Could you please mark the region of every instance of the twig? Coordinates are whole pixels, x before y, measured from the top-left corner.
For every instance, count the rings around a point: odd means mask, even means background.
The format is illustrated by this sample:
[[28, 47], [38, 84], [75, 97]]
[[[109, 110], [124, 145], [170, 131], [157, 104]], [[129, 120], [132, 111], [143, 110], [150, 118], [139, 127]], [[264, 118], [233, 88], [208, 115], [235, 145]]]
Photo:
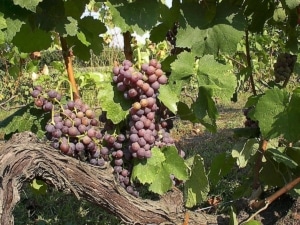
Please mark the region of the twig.
[[12, 96], [7, 100], [1, 103], [0, 102], [0, 107], [3, 108], [5, 107], [1, 107], [4, 105], [8, 102], [15, 98], [16, 96], [17, 98], [17, 95], [13, 95], [15, 96]]
[[267, 140], [261, 139], [259, 149], [257, 153], [257, 156], [255, 164], [254, 173], [253, 188], [256, 189], [260, 186], [259, 175], [262, 165], [262, 160], [266, 150], [267, 150], [267, 146], [268, 142]]
[[260, 209], [249, 217], [246, 221], [241, 222], [240, 225], [244, 224], [250, 221], [251, 220], [257, 215], [264, 210], [267, 209], [267, 208], [270, 204], [270, 202], [266, 200], [264, 201], [265, 205], [264, 207]]

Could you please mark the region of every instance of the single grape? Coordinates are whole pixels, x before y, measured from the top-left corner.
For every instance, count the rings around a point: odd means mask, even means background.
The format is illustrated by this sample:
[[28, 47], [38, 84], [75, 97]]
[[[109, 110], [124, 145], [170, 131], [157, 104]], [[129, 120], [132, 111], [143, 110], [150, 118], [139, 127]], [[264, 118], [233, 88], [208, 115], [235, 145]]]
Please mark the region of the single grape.
[[113, 145], [114, 149], [117, 149], [115, 150], [120, 149], [122, 148], [122, 143], [116, 142], [114, 142]]
[[56, 129], [52, 132], [52, 136], [55, 138], [60, 138], [62, 135], [62, 133], [60, 129]]
[[87, 128], [85, 125], [81, 124], [78, 126], [78, 130], [80, 134], [84, 134], [86, 132]]
[[45, 128], [47, 132], [52, 133], [55, 129], [54, 125], [50, 124], [47, 124]]
[[87, 118], [91, 119], [95, 118], [95, 111], [94, 113], [91, 109], [87, 109], [85, 113], [87, 117]]
[[144, 129], [144, 123], [141, 121], [137, 121], [135, 124], [135, 128], [138, 130], [142, 129], [143, 127]]
[[120, 166], [123, 165], [123, 160], [121, 157], [120, 159], [116, 159], [115, 158], [114, 163], [116, 166]]
[[47, 93], [49, 98], [56, 98], [57, 94], [58, 93], [54, 90], [51, 90]]
[[105, 160], [102, 158], [98, 158], [97, 163], [98, 166], [104, 166], [105, 164]]
[[106, 147], [102, 147], [100, 150], [101, 155], [108, 155], [109, 153], [109, 149]]
[[38, 98], [34, 100], [35, 105], [38, 107], [42, 107], [44, 103], [43, 100], [44, 99]]
[[115, 66], [114, 68], [113, 66], [113, 71], [114, 75], [118, 75], [120, 71], [119, 67]]
[[82, 139], [83, 144], [87, 145], [91, 143], [92, 139], [88, 136], [84, 136]]
[[75, 127], [73, 126], [69, 128], [69, 130], [68, 134], [72, 137], [77, 136], [79, 133], [78, 129]]
[[62, 153], [67, 154], [69, 150], [70, 147], [69, 147], [68, 143], [63, 142], [60, 144], [60, 148], [61, 152], [64, 152]]
[[137, 142], [139, 140], [139, 136], [136, 134], [134, 133], [130, 135], [130, 141], [133, 142]]
[[32, 97], [36, 98], [40, 95], [40, 91], [38, 90], [33, 90], [31, 93]]
[[168, 79], [167, 79], [166, 75], [163, 75], [158, 78], [158, 82], [161, 84], [166, 84]]
[[34, 90], [37, 90], [41, 92], [43, 91], [43, 88], [40, 86], [38, 85], [34, 87]]
[[83, 151], [84, 151], [85, 147], [83, 143], [81, 142], [77, 142], [79, 143], [76, 143], [75, 147], [77, 151], [80, 151], [78, 152]]
[[98, 161], [96, 158], [92, 158], [91, 160], [90, 158], [90, 164], [95, 165], [97, 165]]
[[52, 102], [46, 102], [43, 106], [43, 110], [46, 111], [51, 111], [53, 107], [53, 106]]
[[120, 134], [117, 136], [117, 140], [120, 142], [124, 142], [126, 138], [124, 134], [120, 133], [122, 134]]
[[116, 153], [115, 157], [120, 158], [124, 157], [122, 156], [124, 155], [122, 150], [117, 150]]
[[129, 194], [133, 194], [134, 192], [134, 190], [132, 186], [128, 186], [127, 185], [126, 190]]

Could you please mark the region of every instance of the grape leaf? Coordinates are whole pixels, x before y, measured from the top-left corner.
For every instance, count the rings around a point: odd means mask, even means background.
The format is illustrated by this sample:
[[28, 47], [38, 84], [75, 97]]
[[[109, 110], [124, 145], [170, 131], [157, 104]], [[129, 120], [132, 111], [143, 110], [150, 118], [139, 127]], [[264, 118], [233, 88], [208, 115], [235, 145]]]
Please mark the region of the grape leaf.
[[192, 166], [189, 179], [186, 182], [184, 188], [186, 199], [185, 206], [189, 208], [190, 208], [206, 200], [207, 195], [209, 191], [209, 183], [207, 177], [202, 159], [199, 155], [195, 155], [193, 161], [193, 166]]
[[254, 155], [258, 148], [258, 144], [259, 146], [257, 139], [254, 138], [246, 140], [244, 143], [242, 142], [235, 144], [232, 151], [232, 156], [233, 158], [237, 158], [237, 164], [239, 167], [240, 168], [244, 168], [247, 164], [250, 158]]
[[155, 180], [157, 173], [157, 172], [161, 166], [161, 165], [165, 160], [166, 159], [164, 155], [160, 150], [160, 149], [156, 147], [151, 149], [152, 155], [152, 157], [148, 159], [139, 160], [135, 160], [134, 163], [134, 167], [133, 167], [131, 179], [138, 179], [142, 184], [151, 183]]
[[[234, 53], [236, 50], [237, 44], [241, 39], [244, 34], [245, 21], [242, 13], [237, 10], [235, 6], [231, 5], [228, 1], [222, 1], [217, 7], [212, 19], [211, 16], [206, 17], [205, 13], [201, 12], [201, 7], [195, 5], [193, 9], [187, 5], [189, 4], [183, 5], [183, 16], [187, 18], [188, 26], [184, 29], [178, 29], [177, 42], [177, 46], [182, 48], [189, 47], [193, 53], [199, 56], [206, 54], [210, 54], [217, 55], [220, 51], [226, 53]], [[198, 13], [191, 13], [191, 9], [198, 11]]]
[[176, 114], [177, 110], [177, 106], [176, 103], [180, 101], [179, 100], [176, 93], [174, 93], [170, 86], [166, 85], [161, 85], [159, 89], [159, 93], [158, 98], [169, 110], [175, 114]]
[[185, 180], [188, 178], [187, 175], [186, 167], [184, 163], [184, 160], [179, 156], [178, 151], [175, 146], [168, 146], [161, 149], [166, 159], [163, 165], [166, 169], [166, 170], [169, 174], [173, 174], [177, 179], [181, 180]]
[[231, 67], [230, 65], [217, 62], [212, 55], [205, 55], [199, 60], [199, 64], [197, 73], [197, 77], [199, 86], [205, 86], [211, 88], [213, 91], [213, 96], [223, 101], [230, 101], [232, 96], [235, 91], [236, 83], [236, 77], [231, 71]]
[[4, 18], [4, 14], [0, 12], [0, 30], [6, 28], [7, 26], [6, 19]]
[[290, 8], [288, 9], [293, 9], [300, 5], [300, 0], [285, 0], [286, 5]]
[[290, 128], [286, 126], [289, 125], [288, 118], [294, 115], [297, 122], [297, 119], [295, 114], [287, 116], [285, 110], [288, 104], [289, 100], [289, 96], [287, 92], [283, 90], [275, 89], [271, 90], [267, 90], [263, 96], [259, 99], [254, 110], [254, 118], [259, 121], [259, 125], [261, 133], [264, 139], [269, 139], [277, 137], [282, 134], [288, 132]]
[[275, 161], [279, 163], [283, 163], [284, 164], [290, 168], [292, 168], [292, 169], [297, 167], [298, 165], [295, 161], [286, 155], [281, 152], [277, 149], [268, 149], [268, 153], [269, 152], [274, 156], [272, 156]]
[[160, 12], [162, 7], [166, 7], [159, 1], [137, 1], [130, 3], [123, 0], [123, 4], [116, 5], [108, 4], [112, 14], [112, 20], [113, 24], [121, 28], [123, 32], [124, 32], [130, 29], [130, 27], [134, 28], [133, 30], [137, 32], [138, 34], [142, 35], [145, 31], [149, 30], [156, 25], [160, 16]]
[[218, 114], [218, 113], [215, 102], [213, 101], [212, 96], [213, 91], [208, 87], [201, 86], [203, 87], [199, 87], [198, 97], [195, 102], [191, 105], [191, 107], [197, 119], [199, 119], [202, 124], [209, 130], [212, 132], [216, 132], [216, 121]]
[[44, 128], [47, 122], [50, 118], [49, 113], [45, 113], [43, 110], [35, 108], [32, 103], [21, 108], [11, 115], [4, 119], [5, 120], [0, 121], [0, 130], [3, 130], [7, 137], [9, 138], [13, 133], [26, 131], [30, 131], [36, 134], [41, 139], [44, 135]]
[[260, 4], [252, 0], [246, 0], [244, 4], [245, 6], [245, 15], [249, 18], [250, 18], [249, 22], [250, 22], [248, 29], [253, 32], [262, 32], [263, 29], [266, 21], [267, 20], [273, 16], [273, 14], [275, 7], [274, 2], [273, 4], [268, 0], [264, 0], [260, 1]]
[[47, 189], [47, 185], [44, 181], [36, 179], [33, 179], [31, 183], [30, 184], [31, 187], [34, 192], [34, 193], [42, 195], [42, 194], [46, 194]]
[[76, 20], [71, 17], [67, 17], [67, 18], [70, 23], [66, 24], [65, 23], [65, 28], [68, 35], [73, 36], [75, 36], [76, 35], [78, 31], [78, 27], [77, 24], [78, 26], [77, 20]]
[[234, 164], [234, 160], [233, 157], [227, 157], [229, 156], [225, 153], [221, 153], [216, 156], [213, 159], [208, 175], [208, 180], [209, 180], [211, 185], [214, 186], [216, 185], [221, 178], [229, 173], [232, 168]]
[[20, 30], [15, 36], [12, 41], [14, 45], [18, 46], [19, 50], [23, 52], [29, 52], [38, 51], [43, 49], [47, 49], [50, 46], [52, 42], [51, 33], [38, 29], [39, 28], [32, 29], [29, 24], [23, 24]]
[[171, 64], [172, 73], [170, 77], [170, 81], [175, 80], [185, 79], [191, 76], [191, 75], [195, 74], [194, 68], [195, 60], [195, 55], [185, 51], [178, 55], [178, 58], [172, 63]]
[[165, 147], [160, 150], [157, 146], [151, 149], [152, 153], [152, 157], [149, 159], [137, 160], [135, 161], [132, 173], [132, 180], [137, 179], [143, 184], [149, 183], [149, 190], [153, 192], [158, 194], [162, 194], [171, 189], [172, 185], [172, 182], [169, 175], [173, 174], [177, 178], [181, 180], [187, 180], [187, 175], [186, 166], [183, 159], [178, 155], [178, 151], [175, 147], [171, 146], [169, 147]]
[[177, 106], [178, 107], [178, 111], [177, 114], [180, 118], [182, 120], [188, 120], [192, 122], [192, 123], [196, 123], [200, 121], [196, 118], [196, 117], [194, 113], [188, 105], [182, 102], [179, 102]]
[[122, 92], [118, 91], [114, 85], [112, 83], [108, 82], [103, 82], [101, 86], [101, 91], [99, 91], [97, 98], [98, 98], [101, 104], [103, 110], [107, 112], [107, 118], [111, 120], [114, 124], [118, 124], [120, 122], [125, 119], [129, 112], [132, 103], [129, 101], [125, 100]]
[[13, 19], [7, 18], [6, 21], [7, 25], [6, 34], [6, 40], [7, 42], [11, 42], [13, 38], [16, 34], [16, 33], [20, 31], [22, 24], [23, 24], [25, 23], [17, 19]]
[[5, 37], [4, 33], [0, 30], [0, 45], [4, 43], [5, 43]]
[[37, 11], [36, 10], [37, 5], [44, 0], [13, 0], [13, 1], [15, 5], [19, 5], [20, 7], [25, 8], [33, 12]]

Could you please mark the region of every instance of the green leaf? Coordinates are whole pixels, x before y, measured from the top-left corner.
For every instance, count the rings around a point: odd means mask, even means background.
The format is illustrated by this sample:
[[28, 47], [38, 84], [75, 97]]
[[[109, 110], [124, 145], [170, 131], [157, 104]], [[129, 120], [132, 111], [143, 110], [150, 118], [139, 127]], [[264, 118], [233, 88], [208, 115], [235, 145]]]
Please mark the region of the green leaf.
[[221, 153], [219, 154], [213, 158], [213, 160], [211, 164], [210, 170], [208, 174], [208, 180], [209, 180], [211, 185], [214, 186], [217, 184], [220, 179], [229, 173], [234, 165], [235, 160], [234, 159], [233, 157], [227, 157], [229, 156], [225, 153]]
[[262, 225], [262, 223], [256, 220], [251, 220], [245, 223], [242, 224], [244, 225]]
[[43, 1], [44, 0], [13, 0], [13, 1], [15, 5], [19, 5], [21, 7], [29, 10], [33, 12], [36, 12], [36, 8], [39, 3]]
[[230, 206], [230, 218], [229, 225], [238, 225], [238, 222], [236, 214], [232, 206]]
[[7, 28], [6, 18], [5, 20], [4, 15], [4, 14], [0, 12], [0, 30], [6, 28]]
[[4, 42], [5, 44], [5, 37], [4, 33], [0, 30], [0, 44], [1, 46]]
[[112, 21], [114, 25], [120, 27], [123, 31], [127, 31], [130, 27], [134, 27], [134, 29], [139, 35], [150, 29], [156, 25], [160, 16], [160, 12], [162, 7], [166, 7], [159, 1], [135, 1], [131, 3], [123, 0], [122, 4], [117, 5], [113, 6], [112, 4], [108, 4], [112, 14]]
[[164, 155], [160, 150], [160, 149], [155, 147], [151, 149], [152, 155], [152, 157], [148, 159], [139, 160], [135, 160], [131, 178], [133, 180], [138, 179], [142, 184], [146, 184], [146, 183], [150, 184], [154, 181], [161, 166], [161, 165], [165, 160], [166, 159]]
[[172, 73], [170, 77], [170, 80], [178, 80], [187, 78], [194, 74], [195, 74], [194, 68], [195, 64], [195, 55], [184, 51], [178, 55], [178, 58], [172, 63], [171, 64]]
[[193, 165], [191, 169], [191, 172], [190, 177], [186, 182], [184, 188], [186, 199], [185, 206], [189, 208], [201, 203], [206, 200], [208, 192], [209, 192], [209, 184], [202, 159], [199, 155], [195, 155], [193, 161]]
[[238, 42], [242, 39], [244, 32], [245, 21], [241, 12], [227, 1], [223, 1], [216, 7], [216, 13], [213, 13], [213, 18], [209, 17], [206, 17], [204, 10], [195, 3], [191, 3], [183, 5], [183, 17], [193, 17], [188, 20], [188, 25], [186, 29], [179, 29], [177, 37], [177, 46], [182, 48], [189, 47], [193, 53], [199, 56], [206, 54], [211, 54], [216, 55], [220, 52], [227, 53], [234, 53], [236, 50]]
[[265, 24], [268, 19], [272, 18], [275, 7], [275, 4], [271, 2], [268, 0], [264, 0], [260, 1], [260, 4], [257, 4], [257, 2], [252, 0], [246, 0], [244, 4], [245, 8], [245, 14], [250, 20], [249, 22], [250, 24], [248, 29], [252, 32], [262, 32]]
[[159, 93], [158, 98], [169, 110], [175, 114], [176, 114], [177, 110], [177, 102], [179, 102], [179, 99], [176, 93], [173, 92], [173, 89], [169, 88], [171, 87], [167, 85], [161, 85], [159, 89]]
[[129, 110], [132, 104], [130, 101], [124, 99], [122, 92], [118, 91], [116, 87], [110, 82], [103, 82], [101, 86], [101, 90], [99, 92], [97, 97], [99, 100], [101, 104], [102, 109], [107, 112], [107, 118], [111, 120], [114, 124], [118, 124], [120, 122], [124, 120], [129, 113]]
[[166, 159], [162, 166], [166, 168], [167, 173], [172, 174], [178, 179], [181, 180], [185, 180], [189, 177], [188, 176], [185, 164], [183, 159], [179, 156], [177, 148], [174, 146], [168, 146], [161, 149]]
[[284, 9], [282, 8], [276, 8], [274, 12], [274, 13], [273, 17], [274, 21], [279, 22], [284, 22], [284, 21], [287, 17], [287, 16]]
[[229, 102], [232, 96], [235, 91], [236, 85], [237, 84], [236, 77], [231, 71], [232, 67], [230, 65], [217, 62], [212, 55], [206, 55], [199, 60], [199, 64], [197, 73], [197, 77], [199, 86], [204, 86], [208, 87], [213, 90], [213, 97]]
[[240, 168], [244, 168], [247, 164], [251, 157], [255, 154], [258, 149], [259, 145], [257, 139], [256, 139], [252, 138], [254, 139], [249, 139], [244, 143], [237, 143], [233, 148], [232, 152], [232, 156], [233, 158], [237, 158], [237, 164], [239, 167]]
[[172, 188], [172, 182], [169, 175], [173, 174], [177, 178], [181, 180], [187, 180], [187, 173], [186, 166], [183, 159], [178, 155], [178, 151], [175, 147], [169, 146], [171, 147], [165, 147], [160, 150], [159, 148], [155, 147], [151, 149], [152, 155], [151, 159], [135, 160], [134, 165], [132, 172], [132, 178], [133, 180], [137, 179], [143, 184], [149, 183], [149, 190], [153, 192], [158, 194], [162, 194], [166, 192]]
[[76, 20], [71, 17], [67, 17], [67, 18], [70, 23], [66, 24], [65, 23], [65, 27], [67, 34], [67, 35], [74, 36], [77, 34], [78, 30], [78, 24], [77, 20]]
[[[285, 90], [273, 89], [266, 91], [264, 96], [259, 99], [255, 108], [254, 117], [259, 121], [259, 125], [261, 133], [264, 139], [269, 139], [277, 137], [282, 133], [283, 129], [287, 123], [286, 118], [282, 115], [289, 101], [289, 95]], [[274, 123], [280, 123], [276, 125], [277, 129], [274, 129]], [[283, 120], [279, 118], [281, 113]]]
[[0, 122], [0, 130], [3, 130], [7, 137], [17, 132], [30, 131], [36, 134], [40, 138], [44, 136], [44, 128], [47, 122], [50, 118], [49, 113], [48, 114], [43, 111], [43, 110], [35, 108], [33, 103], [31, 103], [18, 110], [14, 113]]
[[20, 30], [15, 36], [12, 41], [14, 45], [18, 47], [21, 52], [31, 52], [46, 49], [51, 45], [52, 41], [51, 37], [51, 33], [38, 29], [39, 28], [31, 29], [31, 28], [29, 24], [23, 24]]
[[192, 122], [192, 123], [196, 123], [200, 121], [196, 118], [196, 117], [194, 113], [188, 105], [182, 102], [179, 102], [177, 106], [178, 107], [178, 111], [177, 114], [180, 118], [182, 120], [188, 120]]
[[36, 179], [33, 179], [31, 183], [30, 184], [31, 187], [34, 193], [42, 195], [42, 194], [46, 194], [47, 190], [47, 185], [44, 181]]
[[199, 87], [198, 97], [191, 107], [192, 108], [195, 115], [206, 128], [211, 131], [214, 132], [216, 131], [216, 121], [218, 114], [218, 113], [215, 102], [212, 98], [212, 95], [213, 91], [209, 88], [202, 86], [203, 87]]
[[293, 9], [300, 5], [300, 0], [285, 0], [286, 5], [290, 8], [288, 9]]
[[296, 168], [298, 165], [294, 160], [289, 157], [278, 150], [276, 149], [268, 149], [268, 153], [269, 152], [271, 153], [274, 160], [279, 163], [283, 163], [284, 164], [290, 168]]

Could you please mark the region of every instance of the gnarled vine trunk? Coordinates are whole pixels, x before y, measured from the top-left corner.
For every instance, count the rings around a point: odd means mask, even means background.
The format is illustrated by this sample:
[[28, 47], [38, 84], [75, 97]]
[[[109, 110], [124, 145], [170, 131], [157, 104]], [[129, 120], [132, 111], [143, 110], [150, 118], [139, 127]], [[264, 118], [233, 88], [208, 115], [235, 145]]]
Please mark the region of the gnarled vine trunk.
[[[36, 177], [43, 180], [49, 184], [53, 185], [56, 189], [74, 193], [78, 198], [82, 198], [94, 203], [112, 213], [124, 221], [133, 224], [183, 224], [185, 212], [183, 206], [182, 193], [175, 188], [164, 196], [158, 201], [145, 200], [131, 196], [120, 186], [116, 183], [113, 174], [113, 170], [108, 164], [106, 168], [98, 169], [100, 168], [78, 161], [78, 160], [64, 155], [43, 143], [39, 143], [34, 134], [29, 132], [13, 135], [12, 139], [0, 147], [0, 224], [10, 225], [15, 223], [12, 213], [15, 206], [20, 199], [19, 193], [24, 182], [30, 181]], [[194, 224], [226, 224], [218, 220], [224, 221], [222, 217], [189, 212], [189, 225]]]

